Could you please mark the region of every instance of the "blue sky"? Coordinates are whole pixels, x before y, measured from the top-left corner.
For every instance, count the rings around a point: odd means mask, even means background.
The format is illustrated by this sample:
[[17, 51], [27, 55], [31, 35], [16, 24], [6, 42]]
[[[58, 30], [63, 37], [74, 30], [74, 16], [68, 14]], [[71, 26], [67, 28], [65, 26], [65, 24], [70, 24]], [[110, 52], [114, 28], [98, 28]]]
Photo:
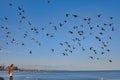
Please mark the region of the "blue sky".
[[[52, 69], [63, 70], [107, 70], [105, 69], [111, 70], [115, 69], [116, 70], [120, 70], [120, 65], [119, 61], [120, 61], [119, 55], [120, 56], [119, 52], [120, 44], [119, 42], [120, 38], [119, 33], [120, 35], [120, 25], [119, 27], [120, 22], [119, 21], [120, 13], [119, 6], [120, 0], [50, 0], [50, 3], [48, 3], [48, 0], [1, 0], [0, 3], [0, 26], [6, 26], [11, 33], [9, 38], [5, 38], [6, 34], [5, 34], [7, 30], [1, 29], [0, 30], [0, 64], [10, 65], [12, 63], [20, 67], [33, 68], [47, 69], [54, 70]], [[104, 51], [107, 52], [103, 55], [99, 54], [101, 51], [101, 43], [96, 40], [95, 37], [98, 33], [99, 31], [100, 30], [94, 26], [98, 24], [102, 26], [103, 23], [113, 23], [114, 25], [115, 31], [113, 32], [109, 29], [112, 29], [108, 26], [105, 27], [106, 30], [104, 35], [100, 37], [105, 41], [109, 41], [109, 45], [106, 49], [110, 48], [110, 52]], [[81, 47], [78, 46], [78, 42], [74, 42], [70, 39], [72, 39], [79, 36], [76, 34], [70, 34], [67, 32], [73, 30], [73, 26], [79, 26], [80, 28], [80, 24], [86, 26], [83, 28], [78, 29], [80, 30], [84, 30], [85, 34], [85, 39], [80, 42], [85, 49], [86, 50], [82, 52]], [[60, 47], [59, 43], [63, 43], [67, 41], [70, 44], [77, 48], [72, 52], [74, 53], [69, 53], [68, 52], [69, 56], [63, 56], [62, 54], [66, 48], [70, 50], [69, 48], [64, 45]], [[22, 23], [19, 23], [20, 18], [22, 18], [18, 15], [19, 9], [18, 11], [18, 6], [22, 7], [22, 9], [26, 11], [25, 12], [21, 14], [25, 16], [25, 18]], [[92, 31], [88, 28], [88, 24], [82, 19], [87, 18], [89, 18], [89, 16], [92, 20], [90, 25], [94, 27]], [[88, 49], [92, 46], [98, 51], [98, 54], [95, 54]], [[29, 30], [32, 28], [37, 28], [39, 32], [39, 34], [37, 34], [33, 31]], [[10, 41], [13, 37], [15, 40], [15, 42], [11, 44]], [[80, 16], [76, 18], [75, 19], [72, 15], [74, 14]], [[29, 35], [25, 38], [23, 38], [25, 32]], [[101, 18], [96, 17], [98, 14], [102, 14]], [[53, 30], [55, 25], [57, 27], [57, 31]], [[70, 14], [69, 17], [65, 17], [66, 13]], [[111, 16], [113, 16], [113, 20], [108, 19]], [[41, 45], [40, 47], [36, 42], [37, 40]], [[108, 39], [108, 36], [112, 36], [111, 40]], [[59, 25], [61, 22], [63, 25], [61, 28]], [[94, 57], [94, 59], [90, 59], [90, 55]], [[51, 35], [55, 36], [52, 39], [50, 36]], [[8, 20], [3, 19], [7, 16]], [[47, 36], [46, 37], [46, 33], [49, 33], [49, 36]], [[30, 49], [32, 52], [32, 54], [29, 54]], [[9, 6], [9, 3], [12, 3], [12, 6]], [[92, 36], [89, 35], [90, 31], [92, 34]], [[20, 45], [24, 42], [24, 46]], [[109, 62], [110, 58], [113, 62]], [[28, 23], [29, 22], [33, 25], [29, 25]], [[46, 29], [42, 31], [41, 28], [42, 28]], [[51, 49], [54, 49], [54, 52], [51, 51]], [[64, 21], [65, 19], [67, 22], [66, 24]], [[6, 42], [10, 43], [8, 46]], [[99, 60], [95, 59], [99, 57]], [[51, 22], [53, 24], [48, 24]], [[33, 39], [35, 40], [30, 40]]]

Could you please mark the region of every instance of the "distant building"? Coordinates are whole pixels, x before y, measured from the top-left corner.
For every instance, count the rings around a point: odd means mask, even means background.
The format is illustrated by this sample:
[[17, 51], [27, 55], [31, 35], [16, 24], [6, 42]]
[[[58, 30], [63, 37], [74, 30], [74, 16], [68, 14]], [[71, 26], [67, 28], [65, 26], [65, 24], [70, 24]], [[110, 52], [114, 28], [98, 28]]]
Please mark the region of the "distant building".
[[4, 71], [5, 70], [5, 66], [1, 66], [0, 64], [0, 71]]
[[[8, 71], [9, 67], [9, 66], [6, 67], [3, 65], [4, 66], [0, 65], [0, 71]], [[16, 66], [14, 66], [13, 70], [18, 70], [20, 69]]]

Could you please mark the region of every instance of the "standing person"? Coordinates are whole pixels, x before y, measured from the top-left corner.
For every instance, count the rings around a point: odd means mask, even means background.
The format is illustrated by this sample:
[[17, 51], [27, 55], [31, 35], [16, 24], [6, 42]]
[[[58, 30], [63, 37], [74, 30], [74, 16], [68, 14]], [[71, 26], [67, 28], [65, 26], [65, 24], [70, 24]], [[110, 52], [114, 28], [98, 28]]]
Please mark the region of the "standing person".
[[13, 70], [13, 66], [15, 65], [11, 64], [9, 68], [8, 75], [10, 78], [10, 80], [13, 80], [13, 73], [12, 75]]

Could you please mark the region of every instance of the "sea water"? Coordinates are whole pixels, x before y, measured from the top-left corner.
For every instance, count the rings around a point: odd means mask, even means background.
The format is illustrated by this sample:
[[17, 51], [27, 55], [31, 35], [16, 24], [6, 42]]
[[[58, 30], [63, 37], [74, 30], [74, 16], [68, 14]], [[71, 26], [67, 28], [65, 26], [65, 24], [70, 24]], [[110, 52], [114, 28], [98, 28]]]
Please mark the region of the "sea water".
[[[13, 80], [120, 80], [120, 71], [49, 71], [33, 72], [15, 72], [14, 70], [13, 75]], [[10, 80], [9, 79], [7, 76], [7, 72], [0, 72], [0, 77], [2, 77], [6, 80]]]

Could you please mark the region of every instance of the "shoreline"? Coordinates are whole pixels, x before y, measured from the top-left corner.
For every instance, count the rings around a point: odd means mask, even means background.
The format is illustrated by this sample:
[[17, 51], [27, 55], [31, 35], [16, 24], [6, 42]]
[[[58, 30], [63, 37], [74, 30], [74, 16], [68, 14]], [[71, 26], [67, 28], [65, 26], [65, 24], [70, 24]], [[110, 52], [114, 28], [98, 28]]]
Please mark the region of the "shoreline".
[[[34, 70], [30, 69], [32, 70], [28, 69], [22, 69], [20, 70], [14, 70], [14, 72], [109, 72], [113, 71], [111, 72], [118, 71], [119, 73], [120, 70], [36, 70], [32, 69]], [[3, 70], [5, 71], [0, 71], [1, 72], [8, 72], [8, 70]]]

